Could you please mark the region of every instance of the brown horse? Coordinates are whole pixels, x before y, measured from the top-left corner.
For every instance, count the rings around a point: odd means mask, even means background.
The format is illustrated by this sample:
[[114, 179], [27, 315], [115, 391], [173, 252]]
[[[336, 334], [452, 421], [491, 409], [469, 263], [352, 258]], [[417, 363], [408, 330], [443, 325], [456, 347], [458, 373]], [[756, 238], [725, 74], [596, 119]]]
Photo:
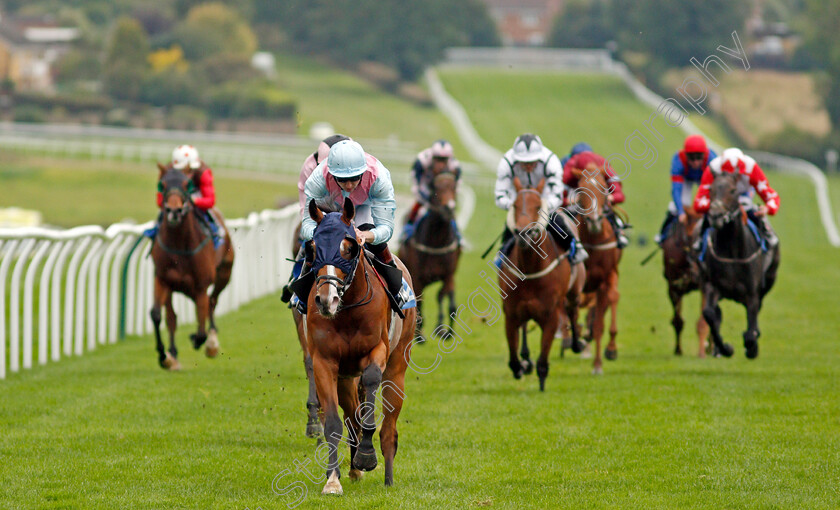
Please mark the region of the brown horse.
[[[321, 437], [323, 430], [319, 416], [318, 418], [319, 405], [313, 372], [312, 359], [310, 355], [308, 346], [305, 316], [299, 313], [296, 307], [292, 307], [291, 309], [300, 345], [302, 349], [305, 372], [307, 377], [308, 385], [308, 395], [306, 404], [307, 410], [307, 416], [306, 437], [314, 438]], [[292, 256], [297, 257], [301, 249], [300, 234], [301, 224], [298, 225], [294, 233], [294, 238]]]
[[[448, 296], [449, 304], [450, 328], [454, 323], [454, 314], [457, 308], [454, 295], [455, 287], [455, 274], [461, 253], [460, 243], [453, 223], [456, 204], [456, 178], [453, 172], [445, 171], [436, 174], [432, 182], [432, 192], [428, 207], [428, 213], [417, 221], [415, 233], [400, 245], [399, 256], [411, 274], [415, 287], [415, 291], [419, 297], [425, 288], [432, 283], [440, 281], [442, 285], [437, 295], [438, 307], [438, 327], [443, 323], [443, 300]], [[422, 337], [422, 300], [418, 300], [418, 321], [415, 333]]]
[[[694, 210], [691, 205], [685, 206], [686, 222], [678, 221], [673, 221], [670, 234], [662, 243], [663, 261], [664, 267], [663, 274], [668, 284], [668, 293], [673, 309], [672, 325], [675, 331], [676, 340], [674, 355], [682, 355], [681, 342], [681, 335], [684, 325], [684, 321], [681, 315], [681, 308], [683, 296], [693, 291], [700, 289], [700, 273], [696, 263], [691, 257], [692, 235], [698, 222], [703, 217]], [[707, 355], [709, 327], [702, 315], [704, 300], [701, 304], [701, 314], [697, 322], [696, 329], [699, 343], [697, 356], [703, 358]]]
[[[326, 494], [341, 494], [338, 449], [343, 429], [337, 406], [342, 408], [348, 428], [351, 457], [350, 476], [354, 480], [377, 466], [377, 457], [372, 440], [377, 424], [375, 417], [375, 394], [381, 383], [384, 418], [381, 425], [380, 442], [385, 464], [385, 486], [393, 485], [393, 463], [397, 448], [397, 421], [404, 397], [405, 372], [409, 361], [414, 327], [405, 327], [416, 322], [416, 308], [406, 309], [402, 319], [392, 311], [386, 291], [371, 263], [367, 259], [355, 234], [352, 221], [355, 211], [352, 201], [347, 198], [342, 213], [325, 214], [311, 201], [308, 213], [318, 224], [314, 234], [315, 258], [313, 268], [315, 275], [314, 288], [307, 298], [309, 312], [306, 318], [309, 351], [312, 359], [318, 397], [323, 411], [323, 424], [329, 451], [328, 480], [322, 492]], [[410, 275], [396, 256], [395, 261], [410, 285]]]
[[[150, 313], [154, 326], [160, 366], [170, 370], [180, 370], [175, 342], [177, 318], [172, 305], [172, 292], [179, 292], [190, 298], [196, 304], [197, 318], [197, 332], [190, 337], [194, 347], [198, 349], [207, 342], [205, 352], [208, 357], [215, 357], [220, 351], [214, 313], [218, 298], [229, 282], [234, 260], [234, 253], [230, 237], [225, 228], [225, 243], [215, 250], [210, 230], [198, 217], [190, 197], [192, 190], [192, 182], [189, 176], [180, 171], [167, 168], [159, 164], [160, 176], [159, 187], [163, 195], [162, 216], [158, 233], [155, 238], [151, 253], [155, 267], [154, 295], [153, 306]], [[165, 351], [160, 332], [161, 306], [166, 306], [166, 319], [170, 342], [169, 352]], [[209, 317], [209, 336], [205, 329], [205, 324]], [[208, 296], [207, 290], [212, 283], [213, 287], [212, 294]]]
[[575, 201], [579, 215], [584, 220], [580, 225], [580, 239], [590, 257], [585, 261], [586, 275], [585, 293], [589, 294], [585, 300], [588, 304], [589, 337], [597, 342], [593, 366], [593, 374], [602, 374], [601, 339], [604, 329], [604, 319], [607, 308], [611, 311], [610, 340], [605, 352], [605, 357], [609, 360], [615, 360], [617, 356], [616, 336], [617, 332], [617, 304], [619, 300], [618, 283], [618, 266], [621, 256], [621, 251], [617, 246], [617, 235], [607, 217], [610, 208], [604, 190], [608, 190], [606, 173], [593, 164], [588, 166], [586, 172], [580, 172], [579, 187], [575, 193]]
[[508, 214], [507, 225], [516, 239], [508, 261], [503, 261], [499, 273], [499, 282], [505, 318], [505, 330], [509, 348], [509, 366], [516, 380], [533, 369], [527, 351], [523, 349], [523, 361], [518, 356], [520, 328], [524, 331], [527, 322], [532, 319], [540, 326], [542, 333], [540, 354], [537, 364], [540, 390], [544, 391], [549, 365], [549, 356], [552, 344], [559, 325], [561, 309], [564, 305], [566, 293], [569, 289], [572, 269], [567, 258], [551, 237], [547, 230], [549, 220], [548, 211], [543, 210], [542, 192], [545, 185], [544, 178], [535, 189], [523, 188], [520, 180], [516, 177], [513, 183], [518, 194]]

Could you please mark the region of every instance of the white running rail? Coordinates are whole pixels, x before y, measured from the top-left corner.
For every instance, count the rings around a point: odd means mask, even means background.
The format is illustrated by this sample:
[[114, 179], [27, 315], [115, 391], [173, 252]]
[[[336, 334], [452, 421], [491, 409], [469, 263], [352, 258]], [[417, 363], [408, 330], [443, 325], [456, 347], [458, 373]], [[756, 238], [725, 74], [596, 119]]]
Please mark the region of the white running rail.
[[[150, 241], [141, 234], [151, 223], [140, 225], [116, 224], [106, 229], [94, 225], [60, 231], [37, 228], [0, 229], [0, 380], [8, 373], [31, 368], [36, 361], [41, 365], [94, 350], [99, 346], [117, 341], [121, 334], [141, 335], [153, 331], [148, 314], [152, 304], [153, 263], [149, 256]], [[287, 259], [299, 217], [298, 205], [294, 204], [281, 210], [268, 210], [226, 222], [237, 254], [230, 285], [220, 296], [216, 314], [229, 312], [252, 300], [279, 290], [290, 274], [291, 264]], [[175, 294], [174, 305], [180, 320], [187, 323], [196, 321], [194, 306], [183, 295]]]

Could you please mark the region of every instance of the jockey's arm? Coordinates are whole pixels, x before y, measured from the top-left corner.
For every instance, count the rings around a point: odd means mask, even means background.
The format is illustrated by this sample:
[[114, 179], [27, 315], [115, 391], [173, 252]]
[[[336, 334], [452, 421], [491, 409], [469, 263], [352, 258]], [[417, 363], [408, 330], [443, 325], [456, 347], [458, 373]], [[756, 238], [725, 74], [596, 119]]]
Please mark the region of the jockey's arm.
[[373, 239], [369, 240], [372, 244], [381, 244], [389, 241], [393, 235], [396, 204], [394, 190], [389, 171], [378, 161], [378, 175], [376, 180], [371, 188], [369, 198], [374, 228], [367, 232], [373, 235]]
[[574, 174], [574, 172], [577, 168], [578, 157], [574, 156], [569, 158], [563, 167], [562, 178], [563, 183], [569, 188], [573, 189], [577, 188], [577, 179]]
[[199, 184], [200, 197], [194, 198], [193, 202], [199, 209], [207, 210], [215, 206], [215, 191], [213, 183], [213, 176], [210, 168], [206, 168], [202, 173]]
[[158, 208], [161, 208], [163, 205], [163, 193], [161, 192], [157, 192], [156, 195], [156, 200]]
[[714, 175], [708, 166], [704, 171], [701, 180], [693, 205], [696, 212], [700, 214], [705, 214], [710, 209], [710, 189], [714, 179]]
[[[323, 176], [323, 172], [316, 168], [307, 180], [304, 187], [306, 197], [306, 201], [304, 211], [308, 211], [310, 201], [324, 199], [329, 197], [329, 193]], [[311, 240], [317, 225], [315, 221], [310, 217], [308, 213], [303, 214], [300, 236], [302, 240], [307, 241]]]
[[545, 201], [545, 206], [549, 211], [554, 212], [562, 206], [564, 188], [564, 184], [562, 180], [563, 169], [561, 167], [559, 158], [555, 155], [551, 155], [546, 163], [545, 173], [546, 175], [546, 181], [543, 193], [543, 197]]
[[515, 194], [515, 187], [513, 183], [510, 166], [506, 159], [502, 157], [497, 168], [497, 180], [495, 186], [495, 200], [497, 207], [507, 211], [512, 206]]
[[315, 157], [317, 153], [314, 153], [309, 155], [303, 164], [300, 173], [299, 179], [297, 184], [299, 197], [300, 214], [301, 220], [307, 215], [305, 186], [306, 182], [314, 169], [317, 165]]
[[613, 204], [620, 204], [624, 202], [626, 198], [623, 192], [623, 188], [622, 183], [617, 177], [613, 177], [608, 181], [608, 186], [612, 186], [613, 191], [610, 195]]
[[671, 190], [672, 200], [676, 207], [677, 214], [683, 213], [682, 194], [684, 183], [684, 176], [683, 172], [684, 168], [678, 152], [674, 156], [672, 160], [671, 171]]
[[780, 198], [778, 194], [769, 184], [763, 171], [758, 164], [753, 161], [753, 168], [750, 174], [750, 183], [763, 200], [766, 206], [766, 211], [770, 216], [777, 214], [780, 204]]

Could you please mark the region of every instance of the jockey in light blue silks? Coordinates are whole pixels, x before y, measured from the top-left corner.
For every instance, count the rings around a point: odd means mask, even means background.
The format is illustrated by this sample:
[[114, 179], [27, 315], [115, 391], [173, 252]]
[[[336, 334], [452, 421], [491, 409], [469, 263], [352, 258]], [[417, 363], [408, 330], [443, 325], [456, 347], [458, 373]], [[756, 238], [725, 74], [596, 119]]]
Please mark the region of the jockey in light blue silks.
[[[376, 269], [382, 273], [390, 293], [396, 297], [402, 288], [402, 272], [396, 266], [387, 244], [393, 234], [396, 203], [390, 173], [379, 160], [364, 151], [360, 144], [352, 140], [341, 140], [331, 147], [327, 159], [318, 165], [307, 180], [304, 187], [306, 202], [304, 210], [308, 211], [310, 202], [314, 200], [321, 209], [328, 211], [338, 211], [342, 209], [345, 198], [350, 198], [356, 208], [354, 221], [357, 238], [364, 242], [365, 247], [383, 264]], [[307, 244], [311, 242], [317, 223], [306, 213], [303, 218], [300, 237]]]

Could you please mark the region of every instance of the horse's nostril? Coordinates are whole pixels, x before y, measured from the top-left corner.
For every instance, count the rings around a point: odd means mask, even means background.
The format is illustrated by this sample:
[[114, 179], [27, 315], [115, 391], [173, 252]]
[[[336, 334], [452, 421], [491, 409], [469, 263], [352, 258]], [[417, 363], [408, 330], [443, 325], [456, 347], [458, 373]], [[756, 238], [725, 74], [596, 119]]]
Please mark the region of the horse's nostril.
[[321, 301], [321, 299], [319, 295], [316, 295], [314, 299], [316, 304], [316, 305], [320, 305]]

